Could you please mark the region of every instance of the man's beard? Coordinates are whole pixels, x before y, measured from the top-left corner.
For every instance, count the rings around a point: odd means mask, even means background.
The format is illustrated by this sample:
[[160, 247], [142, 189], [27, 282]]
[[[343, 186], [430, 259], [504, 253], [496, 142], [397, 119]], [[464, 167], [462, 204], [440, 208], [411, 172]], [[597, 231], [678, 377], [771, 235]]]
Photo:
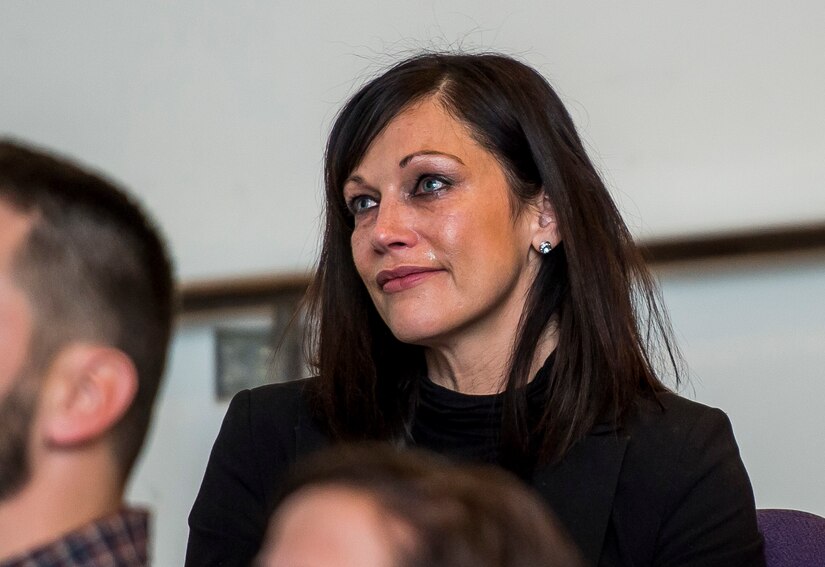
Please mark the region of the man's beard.
[[0, 402], [0, 503], [12, 496], [25, 485], [30, 476], [29, 441], [37, 398], [36, 388], [32, 387], [30, 378], [24, 370], [17, 378], [8, 392]]

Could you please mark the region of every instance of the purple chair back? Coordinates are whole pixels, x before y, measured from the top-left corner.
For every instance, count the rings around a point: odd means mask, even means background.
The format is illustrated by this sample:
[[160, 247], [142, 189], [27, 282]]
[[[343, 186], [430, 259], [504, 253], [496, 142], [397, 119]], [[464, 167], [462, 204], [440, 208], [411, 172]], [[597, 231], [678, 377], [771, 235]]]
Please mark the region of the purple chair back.
[[825, 567], [825, 518], [809, 513], [796, 510], [774, 509], [761, 509], [756, 511], [759, 528], [765, 540], [766, 567]]

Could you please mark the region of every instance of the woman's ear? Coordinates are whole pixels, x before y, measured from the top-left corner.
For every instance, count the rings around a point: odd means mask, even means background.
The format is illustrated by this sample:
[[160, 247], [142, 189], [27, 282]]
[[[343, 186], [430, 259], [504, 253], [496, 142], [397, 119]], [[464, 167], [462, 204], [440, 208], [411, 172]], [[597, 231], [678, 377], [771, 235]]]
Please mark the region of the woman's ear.
[[540, 254], [545, 254], [557, 246], [561, 241], [557, 219], [555, 210], [549, 197], [542, 190], [542, 196], [534, 202], [535, 212], [535, 218], [533, 242], [533, 246]]
[[76, 343], [67, 346], [56, 356], [44, 383], [42, 414], [43, 432], [47, 444], [54, 447], [68, 447], [93, 441], [105, 436], [125, 414], [135, 397], [138, 387], [137, 371], [131, 359], [119, 349], [103, 345]]

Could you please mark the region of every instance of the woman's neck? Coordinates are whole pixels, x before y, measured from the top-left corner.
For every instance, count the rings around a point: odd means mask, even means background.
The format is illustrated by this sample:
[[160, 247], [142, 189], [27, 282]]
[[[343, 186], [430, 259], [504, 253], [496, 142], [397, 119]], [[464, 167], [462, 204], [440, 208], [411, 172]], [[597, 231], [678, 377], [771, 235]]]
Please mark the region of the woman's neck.
[[[437, 384], [458, 392], [474, 395], [494, 394], [502, 392], [505, 388], [513, 347], [513, 334], [505, 334], [506, 340], [502, 340], [496, 336], [479, 339], [459, 341], [449, 344], [428, 347], [425, 351], [425, 355], [429, 379]], [[547, 358], [555, 349], [558, 342], [558, 333], [556, 321], [552, 320], [534, 351], [528, 382], [532, 380]]]

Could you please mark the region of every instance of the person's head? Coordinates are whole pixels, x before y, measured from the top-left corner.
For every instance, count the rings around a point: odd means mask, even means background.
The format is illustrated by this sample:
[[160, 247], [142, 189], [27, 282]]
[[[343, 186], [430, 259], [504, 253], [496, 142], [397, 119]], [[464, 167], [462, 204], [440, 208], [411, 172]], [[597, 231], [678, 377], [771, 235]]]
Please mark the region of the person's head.
[[325, 155], [326, 225], [318, 271], [308, 298], [318, 327], [316, 360], [323, 381], [320, 390], [324, 417], [333, 432], [358, 437], [385, 437], [399, 431], [410, 406], [403, 394], [424, 366], [424, 350], [477, 333], [510, 333], [513, 339], [507, 381], [504, 441], [518, 453], [526, 449], [525, 405], [516, 392], [528, 380], [537, 346], [552, 331], [559, 342], [548, 395], [548, 410], [538, 445], [557, 458], [599, 418], [620, 416], [636, 393], [663, 389], [653, 370], [650, 345], [661, 337], [670, 353], [666, 317], [657, 309], [657, 290], [614, 203], [587, 154], [566, 109], [547, 81], [535, 69], [504, 55], [426, 53], [398, 63], [360, 89], [342, 108], [331, 130]]
[[173, 311], [173, 286], [170, 262], [158, 232], [132, 198], [106, 180], [70, 162], [10, 141], [0, 141], [0, 501], [16, 493], [30, 477], [34, 446], [65, 453], [102, 441], [111, 452], [114, 474], [124, 483], [143, 444], [165, 362]]
[[300, 464], [282, 489], [258, 563], [262, 567], [346, 567], [358, 565], [372, 565], [378, 567], [555, 567], [575, 567], [581, 564], [578, 553], [540, 500], [514, 477], [499, 469], [479, 466], [459, 466], [420, 450], [399, 451], [387, 445], [342, 446], [316, 454]]

